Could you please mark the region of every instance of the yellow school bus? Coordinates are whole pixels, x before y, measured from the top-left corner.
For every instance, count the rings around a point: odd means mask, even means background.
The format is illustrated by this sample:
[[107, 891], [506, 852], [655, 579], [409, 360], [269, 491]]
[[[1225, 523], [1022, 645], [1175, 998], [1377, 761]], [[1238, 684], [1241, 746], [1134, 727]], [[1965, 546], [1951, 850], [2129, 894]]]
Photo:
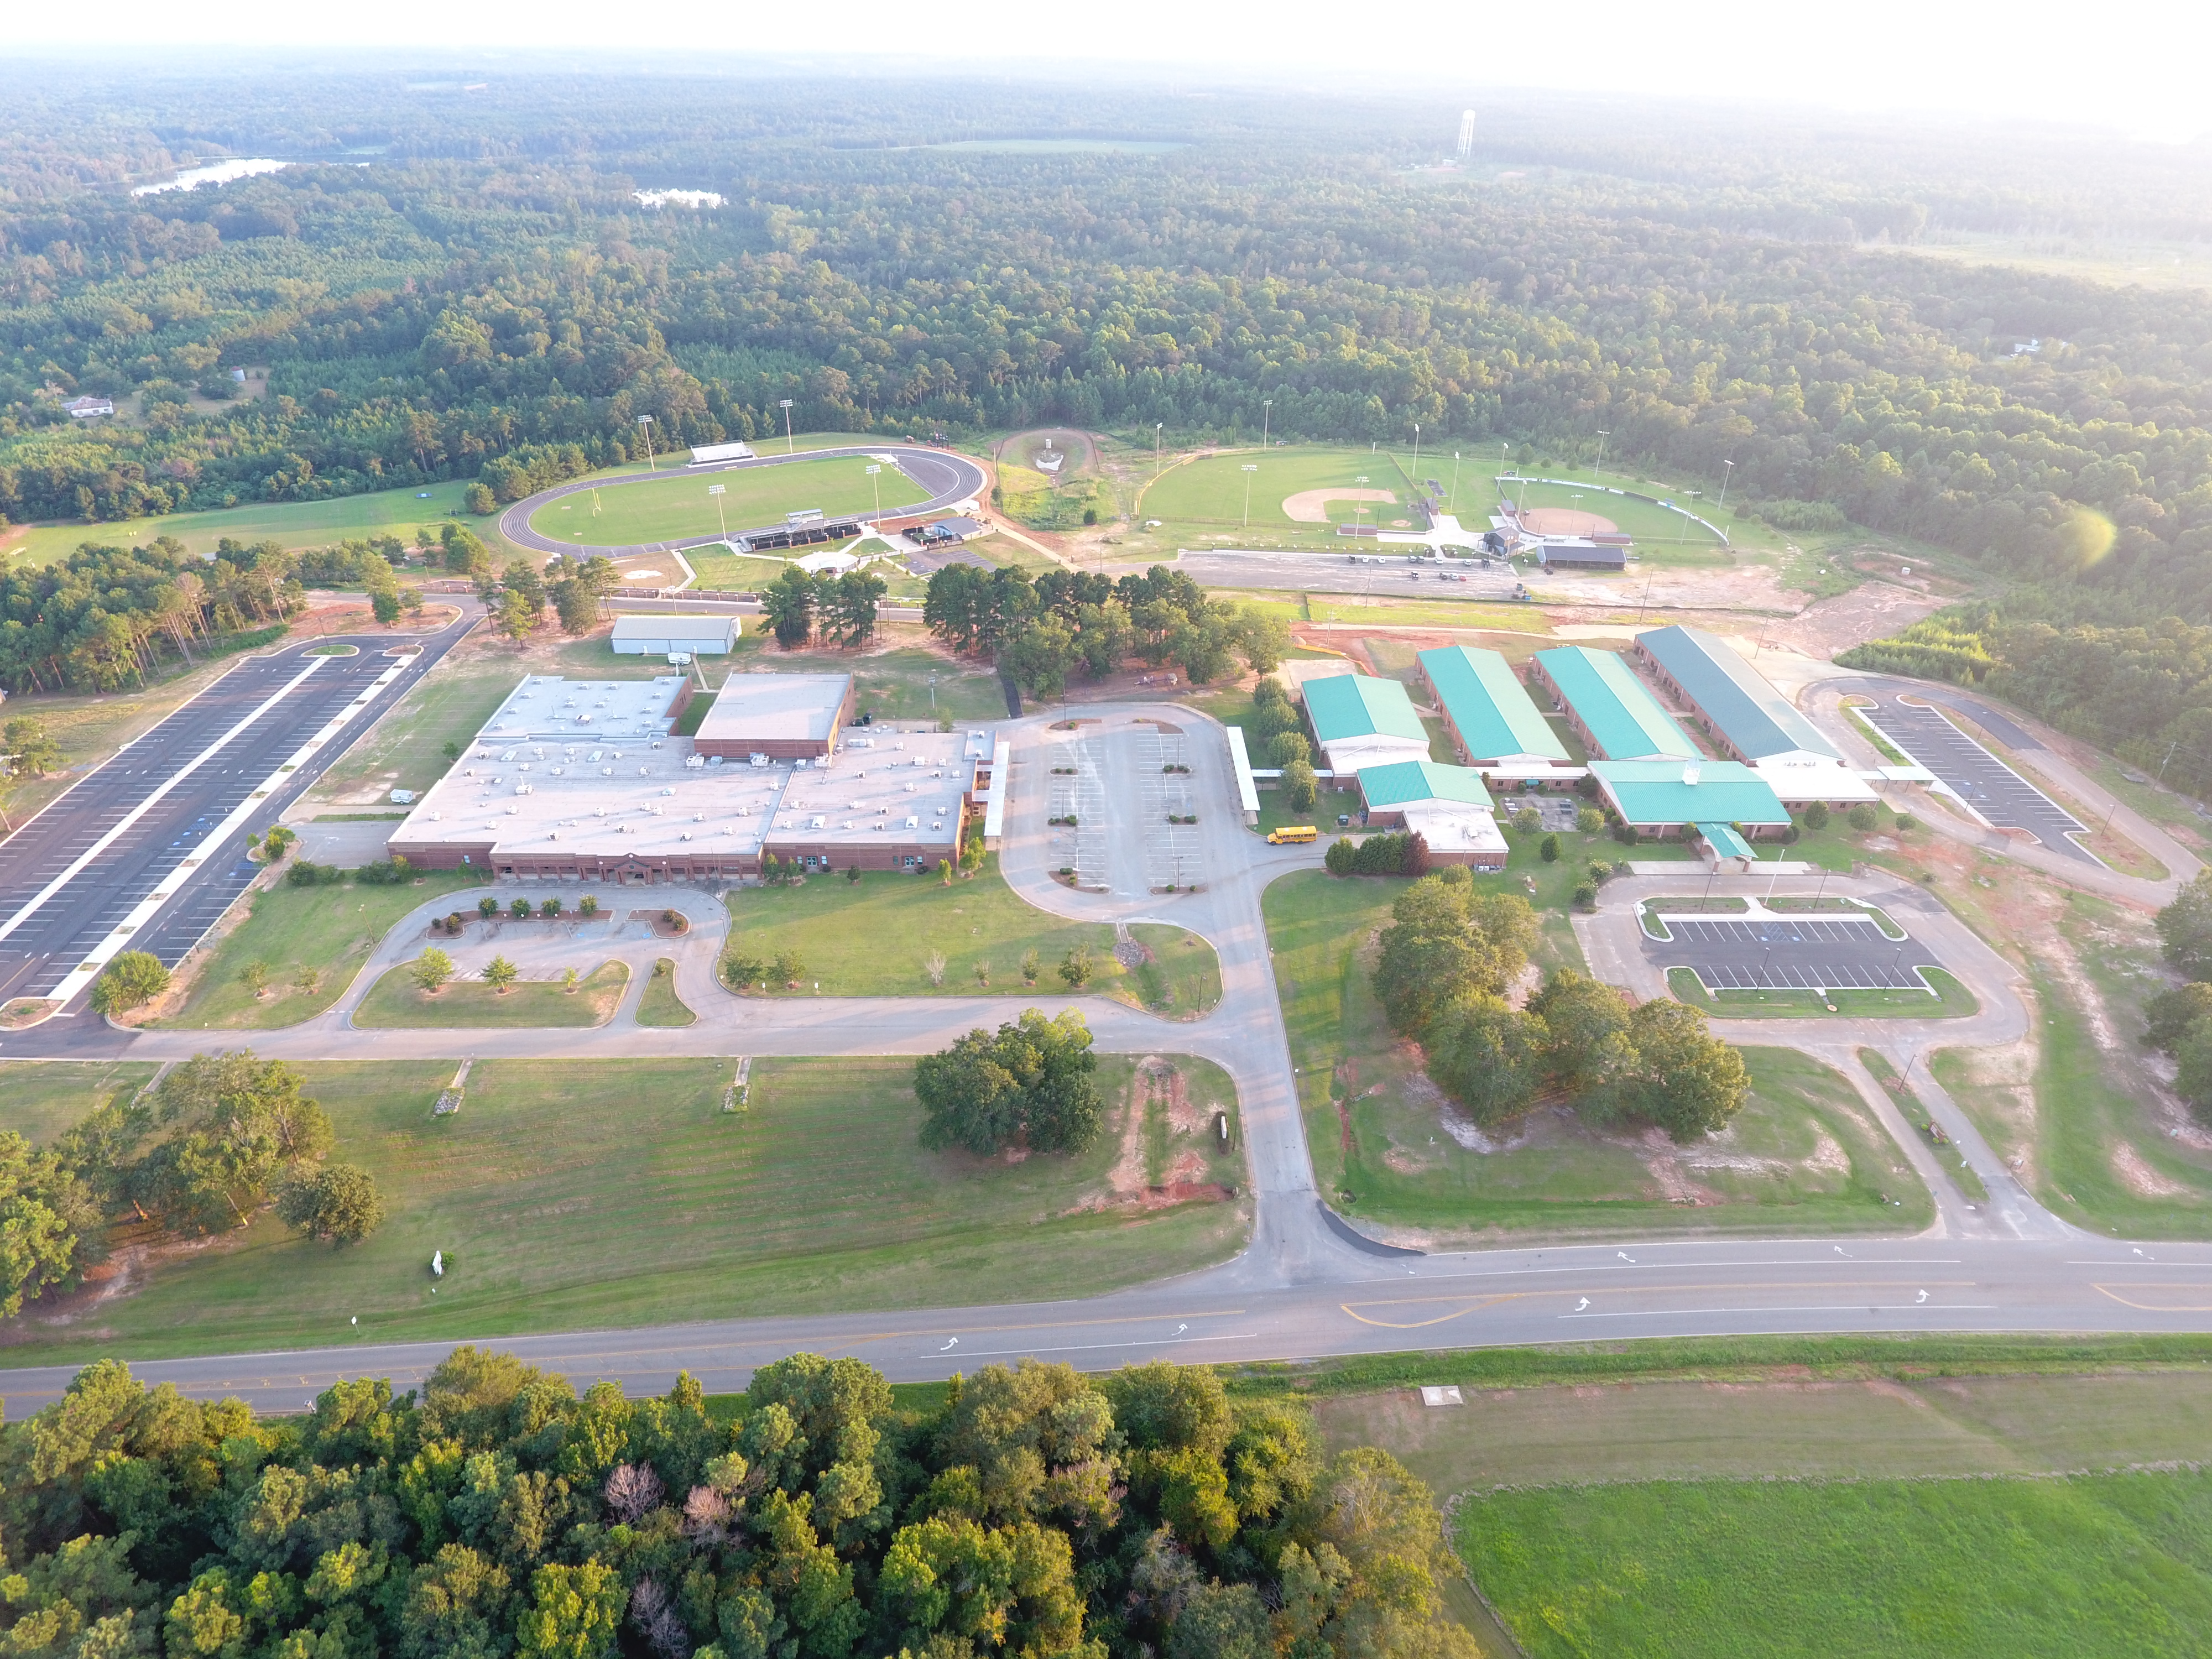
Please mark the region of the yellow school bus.
[[1267, 835], [1267, 841], [1269, 845], [1297, 844], [1314, 842], [1317, 838], [1317, 829], [1312, 825], [1281, 827]]

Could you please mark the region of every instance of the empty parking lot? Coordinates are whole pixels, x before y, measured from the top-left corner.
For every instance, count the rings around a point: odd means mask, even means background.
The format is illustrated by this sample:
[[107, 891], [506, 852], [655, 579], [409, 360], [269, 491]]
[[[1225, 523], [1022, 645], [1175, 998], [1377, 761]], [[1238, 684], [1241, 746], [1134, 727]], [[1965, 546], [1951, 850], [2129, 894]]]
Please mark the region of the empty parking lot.
[[1708, 991], [1732, 989], [1786, 990], [1913, 989], [1933, 992], [1919, 969], [1937, 965], [1915, 941], [1890, 939], [1870, 918], [1836, 915], [1716, 919], [1676, 915], [1662, 917], [1672, 942], [1647, 941], [1647, 952], [1664, 968], [1684, 967], [1695, 973]]
[[1893, 693], [1881, 696], [1879, 708], [1869, 712], [1883, 732], [1921, 765], [1924, 766], [1994, 828], [2024, 830], [2054, 851], [2092, 863], [2100, 862], [2070, 836], [2086, 832], [2087, 827], [1959, 728], [1936, 706], [1905, 702]]

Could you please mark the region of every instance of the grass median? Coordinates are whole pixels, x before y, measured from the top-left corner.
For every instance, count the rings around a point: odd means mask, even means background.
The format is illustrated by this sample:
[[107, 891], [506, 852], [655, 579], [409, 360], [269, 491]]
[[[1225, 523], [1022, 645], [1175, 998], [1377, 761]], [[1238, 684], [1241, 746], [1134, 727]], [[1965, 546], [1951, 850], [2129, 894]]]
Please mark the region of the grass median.
[[674, 987], [675, 963], [672, 958], [659, 958], [641, 994], [634, 1022], [641, 1026], [683, 1027], [694, 1024], [697, 1015], [680, 1000]]
[[448, 1029], [588, 1028], [605, 1024], [612, 1018], [629, 976], [626, 964], [610, 960], [569, 989], [559, 981], [520, 981], [504, 991], [480, 981], [451, 981], [434, 992], [422, 990], [414, 981], [414, 963], [402, 963], [384, 974], [353, 1012], [353, 1024], [358, 1028]]
[[1693, 970], [1684, 968], [1669, 969], [1667, 978], [1673, 996], [1717, 1019], [1792, 1018], [1952, 1018], [1978, 1014], [1980, 1003], [1954, 976], [1940, 969], [1927, 966], [1921, 970], [1936, 994], [1907, 989], [1812, 991], [1783, 989], [1762, 991], [1732, 989], [1708, 992]]
[[[487, 1060], [472, 1066], [459, 1112], [434, 1118], [430, 1107], [453, 1076], [453, 1060], [327, 1062], [297, 1067], [337, 1132], [333, 1155], [370, 1171], [388, 1210], [385, 1225], [364, 1243], [337, 1251], [293, 1236], [267, 1213], [200, 1249], [158, 1255], [131, 1290], [70, 1327], [28, 1326], [11, 1363], [88, 1359], [122, 1349], [137, 1357], [333, 1342], [491, 1338], [520, 1333], [765, 1315], [1048, 1299], [1094, 1294], [1222, 1261], [1243, 1246], [1249, 1202], [1205, 1195], [1178, 1202], [1144, 1189], [1149, 1121], [1129, 1134], [1133, 1058], [1101, 1055], [1097, 1083], [1109, 1108], [1106, 1130], [1086, 1153], [988, 1159], [921, 1149], [911, 1059], [757, 1060], [746, 1110], [724, 1112], [727, 1060]], [[1167, 1055], [1189, 1073], [1188, 1098], [1236, 1109], [1219, 1073]], [[433, 1281], [426, 1264], [442, 1250], [447, 1273]]]

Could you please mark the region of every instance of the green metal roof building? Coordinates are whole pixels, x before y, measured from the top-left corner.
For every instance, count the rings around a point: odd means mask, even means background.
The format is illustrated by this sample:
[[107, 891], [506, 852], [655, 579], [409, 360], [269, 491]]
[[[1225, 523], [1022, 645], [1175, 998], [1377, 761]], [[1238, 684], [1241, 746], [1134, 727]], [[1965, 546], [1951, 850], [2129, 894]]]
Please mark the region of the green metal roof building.
[[1844, 757], [1813, 725], [1727, 642], [1705, 630], [1677, 625], [1642, 633], [1636, 637], [1637, 650], [1733, 758], [1749, 763], [1785, 757], [1842, 763]]
[[1412, 760], [1366, 767], [1358, 774], [1364, 803], [1370, 811], [1398, 810], [1411, 803], [1437, 801], [1492, 808], [1493, 802], [1482, 775], [1468, 768], [1450, 766], [1427, 760]]
[[1304, 681], [1302, 688], [1308, 715], [1317, 740], [1334, 772], [1353, 771], [1385, 760], [1425, 757], [1429, 751], [1428, 733], [1402, 684], [1393, 678], [1350, 673]]
[[1589, 769], [1607, 801], [1630, 825], [1662, 836], [1687, 824], [1735, 824], [1753, 834], [1787, 828], [1791, 819], [1770, 783], [1753, 769], [1736, 762], [1643, 760], [1593, 762]]
[[1567, 765], [1571, 757], [1533, 702], [1503, 655], [1496, 651], [1455, 646], [1422, 651], [1417, 657], [1423, 677], [1432, 691], [1462, 760], [1470, 767], [1530, 762]]
[[1556, 697], [1579, 737], [1595, 754], [1612, 761], [1696, 757], [1700, 750], [1679, 725], [1656, 701], [1619, 653], [1569, 646], [1536, 653], [1533, 659], [1534, 678]]

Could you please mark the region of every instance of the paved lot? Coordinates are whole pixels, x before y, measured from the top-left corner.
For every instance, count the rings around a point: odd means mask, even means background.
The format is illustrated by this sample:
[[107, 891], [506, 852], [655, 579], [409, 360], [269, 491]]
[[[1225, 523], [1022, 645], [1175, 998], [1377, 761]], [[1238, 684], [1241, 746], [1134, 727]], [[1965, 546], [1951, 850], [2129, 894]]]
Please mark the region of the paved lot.
[[1994, 827], [2025, 830], [2048, 848], [2089, 863], [2100, 863], [2069, 836], [2087, 831], [2087, 827], [1954, 725], [1938, 708], [1905, 702], [1893, 695], [1883, 696], [1873, 716], [1884, 732], [1920, 764], [1925, 766]]
[[1673, 943], [1650, 941], [1648, 951], [1666, 967], [1688, 967], [1708, 989], [1929, 989], [1919, 967], [1941, 965], [1927, 960], [1929, 953], [1911, 940], [1890, 940], [1871, 920], [1845, 915], [1747, 919], [1677, 916], [1664, 917]]
[[[1485, 568], [1473, 560], [1408, 562], [1405, 549], [1377, 549], [1355, 556], [1348, 553], [1188, 550], [1174, 568], [1209, 587], [1272, 589], [1450, 599], [1492, 599], [1509, 598], [1520, 580], [1516, 573], [1500, 561]], [[1466, 580], [1443, 580], [1446, 574]]]
[[[269, 781], [272, 769], [365, 695], [396, 659], [384, 654], [391, 638], [375, 635], [353, 657], [308, 657], [315, 639], [243, 661], [193, 700], [86, 776], [0, 847], [0, 1000], [46, 994], [183, 864], [197, 861], [197, 874], [128, 941], [174, 966], [250, 882], [256, 867], [246, 861], [245, 825], [211, 842], [218, 826]], [[439, 659], [459, 633], [459, 626], [410, 641], [422, 647], [399, 678], [356, 713], [343, 738], [327, 745], [267, 797], [266, 823]]]

